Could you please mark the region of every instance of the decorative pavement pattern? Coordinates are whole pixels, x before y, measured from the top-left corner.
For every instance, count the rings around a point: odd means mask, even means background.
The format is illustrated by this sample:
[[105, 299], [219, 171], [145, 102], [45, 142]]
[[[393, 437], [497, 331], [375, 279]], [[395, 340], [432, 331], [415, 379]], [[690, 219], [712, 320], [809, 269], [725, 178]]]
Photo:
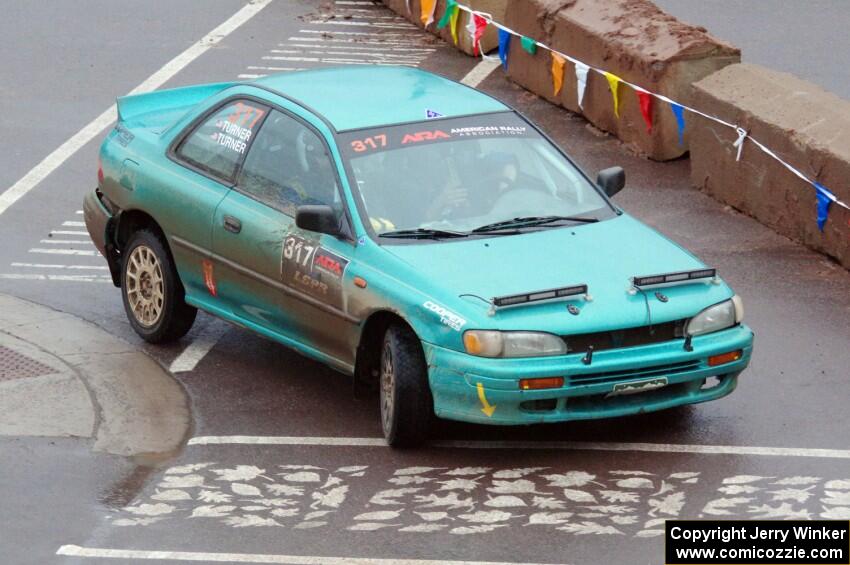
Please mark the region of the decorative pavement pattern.
[[428, 467], [399, 468], [386, 477], [385, 489], [374, 492], [363, 508], [350, 508], [349, 493], [356, 492], [361, 500], [367, 477], [382, 479], [389, 471], [372, 471], [366, 466], [348, 466], [329, 469], [314, 466], [284, 464], [271, 469], [242, 464], [232, 468], [206, 462], [168, 468], [149, 497], [127, 506], [110, 522], [115, 526], [143, 526], [169, 520], [213, 520], [235, 528], [254, 527], [307, 529], [329, 527], [365, 532], [389, 528], [402, 532], [438, 532], [458, 535], [484, 533], [511, 526], [550, 528], [578, 535], [622, 535], [647, 538], [662, 535], [664, 520], [680, 517], [770, 519], [850, 519], [850, 480], [809, 476], [770, 477], [743, 474], [724, 478], [717, 484], [706, 485], [697, 471], [683, 471], [660, 475], [638, 470], [615, 470], [594, 474], [579, 470], [560, 472], [543, 467], [504, 469], [481, 467], [438, 468]]

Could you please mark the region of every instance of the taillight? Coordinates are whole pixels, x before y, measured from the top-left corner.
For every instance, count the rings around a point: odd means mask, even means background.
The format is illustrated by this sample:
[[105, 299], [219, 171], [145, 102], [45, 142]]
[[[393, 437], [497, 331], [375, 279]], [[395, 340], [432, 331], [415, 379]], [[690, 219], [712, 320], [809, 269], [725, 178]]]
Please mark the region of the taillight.
[[97, 173], [98, 185], [101, 188], [104, 181], [104, 175], [101, 158], [98, 155], [98, 169]]

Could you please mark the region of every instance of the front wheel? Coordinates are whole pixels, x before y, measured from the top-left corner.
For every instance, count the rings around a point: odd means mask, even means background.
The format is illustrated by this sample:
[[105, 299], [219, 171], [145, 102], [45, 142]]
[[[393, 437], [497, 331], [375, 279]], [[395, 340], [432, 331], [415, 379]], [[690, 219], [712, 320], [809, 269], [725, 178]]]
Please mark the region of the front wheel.
[[133, 328], [140, 337], [151, 343], [161, 343], [177, 340], [188, 332], [196, 318], [197, 310], [184, 302], [184, 290], [165, 244], [159, 235], [147, 229], [142, 229], [133, 234], [123, 252], [121, 283], [124, 307], [128, 318]]
[[401, 324], [393, 324], [387, 330], [383, 340], [380, 363], [380, 408], [383, 434], [391, 447], [413, 447], [422, 443], [427, 439], [428, 431], [433, 415], [433, 402], [428, 381], [427, 366], [419, 339], [411, 329]]

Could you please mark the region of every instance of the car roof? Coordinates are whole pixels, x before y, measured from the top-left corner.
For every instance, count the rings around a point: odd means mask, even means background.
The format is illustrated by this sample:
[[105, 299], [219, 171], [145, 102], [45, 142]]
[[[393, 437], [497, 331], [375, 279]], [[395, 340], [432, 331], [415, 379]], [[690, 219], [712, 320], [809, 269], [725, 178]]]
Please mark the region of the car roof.
[[429, 111], [444, 117], [454, 117], [510, 110], [506, 106], [493, 98], [474, 89], [431, 73], [410, 67], [366, 65], [338, 67], [276, 74], [256, 79], [254, 83], [295, 100], [320, 115], [338, 131], [421, 121], [425, 120]]

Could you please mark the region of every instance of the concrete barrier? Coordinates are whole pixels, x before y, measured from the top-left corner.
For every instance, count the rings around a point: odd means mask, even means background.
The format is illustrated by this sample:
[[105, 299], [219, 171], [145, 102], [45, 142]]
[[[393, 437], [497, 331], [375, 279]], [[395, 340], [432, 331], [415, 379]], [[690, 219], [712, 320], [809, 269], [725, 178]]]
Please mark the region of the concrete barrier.
[[[407, 0], [384, 0], [385, 4], [391, 9], [420, 27], [425, 27], [421, 21], [421, 5], [419, 0], [409, 0], [409, 12]], [[509, 0], [463, 0], [463, 4], [467, 5], [476, 10], [488, 13], [497, 21], [504, 21], [505, 13]], [[458, 24], [458, 48], [469, 55], [473, 55], [473, 48], [472, 41], [465, 27], [469, 22], [469, 16], [467, 12], [460, 10]], [[438, 0], [436, 5], [434, 22], [426, 29], [453, 45], [453, 39], [448, 25], [439, 31], [437, 25], [445, 10], [445, 0]], [[493, 26], [488, 26], [480, 42], [481, 47], [485, 53], [498, 47], [498, 32]], [[525, 3], [524, 0], [513, 0], [514, 2]]]
[[[829, 188], [841, 200], [850, 202], [850, 102], [791, 75], [748, 64], [731, 65], [694, 84], [694, 105], [702, 111], [739, 125], [805, 175]], [[733, 130], [696, 116], [689, 125], [691, 132], [691, 172], [694, 185], [716, 198], [748, 214], [780, 233], [835, 258], [846, 268], [850, 268], [850, 212], [833, 204], [823, 234], [816, 225], [816, 191], [751, 143], [745, 143], [740, 162], [736, 162], [737, 150], [731, 146], [737, 137]]]
[[[725, 66], [740, 61], [740, 50], [710, 36], [704, 29], [685, 24], [662, 11], [648, 0], [514, 0], [508, 4], [505, 24], [517, 32], [535, 39], [590, 65], [606, 70], [628, 81], [687, 104], [690, 100], [690, 84]], [[574, 66], [568, 61], [564, 69], [564, 84], [559, 96], [553, 93], [550, 53], [540, 48], [534, 56], [523, 50], [519, 41], [511, 41], [508, 74], [513, 81], [553, 102], [583, 115], [598, 128], [612, 133], [654, 160], [667, 160], [682, 156], [688, 149], [688, 134], [680, 145], [675, 117], [667, 104], [653, 100], [653, 132], [648, 135], [635, 92], [625, 85], [619, 85], [620, 117], [614, 116], [611, 92], [604, 76], [590, 71], [582, 109], [578, 105]]]

